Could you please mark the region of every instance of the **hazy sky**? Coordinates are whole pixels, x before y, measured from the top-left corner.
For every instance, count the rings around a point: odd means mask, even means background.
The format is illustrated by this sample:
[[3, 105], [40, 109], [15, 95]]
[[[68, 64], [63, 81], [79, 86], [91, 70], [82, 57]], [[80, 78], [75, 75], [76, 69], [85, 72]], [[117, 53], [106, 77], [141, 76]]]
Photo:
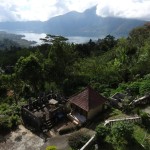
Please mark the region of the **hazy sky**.
[[67, 12], [75, 10], [76, 11], [82, 12], [86, 9], [91, 7], [97, 5], [97, 15], [99, 15], [105, 17], [110, 16], [114, 16], [130, 18], [134, 18], [146, 20], [150, 20], [150, 0], [0, 0], [0, 21], [13, 21], [17, 20], [17, 21], [38, 20], [45, 21], [54, 16], [55, 16], [66, 13]]

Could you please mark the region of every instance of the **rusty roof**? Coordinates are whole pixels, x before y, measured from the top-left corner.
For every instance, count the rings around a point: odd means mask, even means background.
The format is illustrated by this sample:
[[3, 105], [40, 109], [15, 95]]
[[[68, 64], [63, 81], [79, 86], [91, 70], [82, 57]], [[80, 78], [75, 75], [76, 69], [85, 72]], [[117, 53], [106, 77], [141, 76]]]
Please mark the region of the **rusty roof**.
[[74, 95], [68, 99], [69, 101], [82, 109], [88, 112], [90, 109], [94, 109], [95, 108], [99, 105], [100, 105], [104, 104], [107, 99], [101, 95], [89, 86], [87, 87], [82, 91], [81, 92]]

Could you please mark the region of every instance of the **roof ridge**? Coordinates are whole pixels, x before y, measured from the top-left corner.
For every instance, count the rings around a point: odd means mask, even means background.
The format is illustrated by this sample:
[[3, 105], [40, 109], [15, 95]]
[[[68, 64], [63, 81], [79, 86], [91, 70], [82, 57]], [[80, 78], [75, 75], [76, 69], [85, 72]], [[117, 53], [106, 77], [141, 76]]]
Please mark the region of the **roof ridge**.
[[91, 98], [90, 97], [91, 88], [88, 84], [87, 88], [88, 92], [88, 109], [90, 109], [90, 102]]
[[77, 92], [68, 98], [69, 99], [79, 94], [84, 91], [88, 88], [88, 86], [83, 89]]

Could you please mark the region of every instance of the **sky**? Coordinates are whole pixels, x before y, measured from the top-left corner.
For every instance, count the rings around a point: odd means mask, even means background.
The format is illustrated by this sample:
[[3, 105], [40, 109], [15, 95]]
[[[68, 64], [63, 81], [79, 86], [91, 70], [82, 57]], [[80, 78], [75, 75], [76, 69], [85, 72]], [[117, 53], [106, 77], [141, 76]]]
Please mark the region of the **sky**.
[[75, 11], [82, 12], [87, 9], [96, 5], [96, 11], [97, 15], [104, 17], [110, 16], [115, 17], [132, 18], [150, 21], [150, 0], [0, 0], [0, 22], [5, 21], [29, 21], [36, 20], [45, 21], [55, 16], [61, 15], [66, 13], [70, 11]]

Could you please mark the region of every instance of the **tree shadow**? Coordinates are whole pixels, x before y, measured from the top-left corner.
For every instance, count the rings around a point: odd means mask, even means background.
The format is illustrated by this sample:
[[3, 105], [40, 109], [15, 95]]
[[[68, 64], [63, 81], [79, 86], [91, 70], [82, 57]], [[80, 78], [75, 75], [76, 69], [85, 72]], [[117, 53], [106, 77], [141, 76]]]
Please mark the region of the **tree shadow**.
[[98, 150], [116, 150], [114, 149], [112, 144], [107, 142], [101, 142], [103, 143], [99, 143], [98, 146]]
[[90, 120], [89, 120], [84, 124], [82, 125], [85, 127], [89, 129], [95, 130], [95, 129], [99, 124], [103, 122], [109, 117], [110, 117], [110, 114], [114, 111], [110, 108], [108, 109], [103, 111], [99, 113], [93, 118]]
[[138, 142], [136, 139], [132, 138], [128, 144], [126, 148], [126, 150], [145, 150], [145, 148], [139, 143]]

